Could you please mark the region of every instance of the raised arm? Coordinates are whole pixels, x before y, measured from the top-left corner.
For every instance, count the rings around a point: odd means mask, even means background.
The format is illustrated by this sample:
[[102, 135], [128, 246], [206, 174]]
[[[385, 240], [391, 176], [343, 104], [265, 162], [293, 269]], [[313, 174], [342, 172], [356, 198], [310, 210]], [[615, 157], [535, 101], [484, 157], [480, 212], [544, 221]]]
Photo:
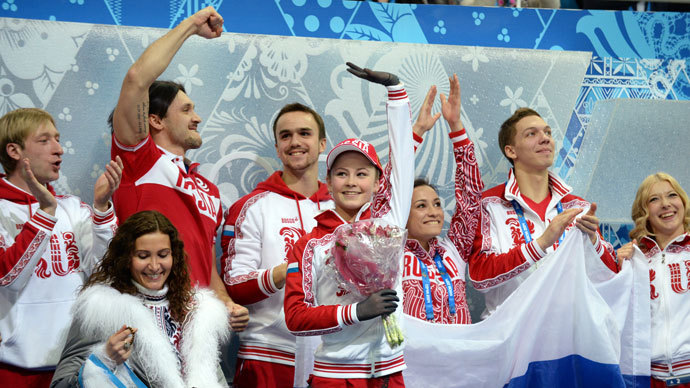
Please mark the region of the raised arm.
[[357, 77], [386, 86], [388, 90], [387, 112], [388, 126], [389, 162], [384, 168], [384, 174], [381, 180], [381, 185], [372, 202], [372, 217], [385, 218], [392, 224], [404, 227], [407, 221], [411, 204], [414, 176], [414, 147], [409, 99], [403, 86], [396, 75], [389, 73], [360, 68], [353, 64], [348, 62], [348, 71]]
[[459, 79], [455, 73], [449, 80], [450, 84], [450, 92], [448, 98], [442, 93], [440, 97], [442, 105], [442, 113], [450, 128], [449, 136], [452, 142], [456, 165], [455, 180], [455, 198], [456, 202], [455, 211], [451, 220], [448, 235], [463, 259], [467, 261], [471, 252], [474, 236], [478, 223], [480, 206], [483, 184], [474, 151], [474, 145], [468, 138], [460, 117], [461, 111], [461, 97]]
[[433, 84], [427, 93], [418, 113], [417, 119], [413, 125], [413, 131], [416, 141], [418, 136], [420, 138], [433, 127], [442, 114], [439, 112], [432, 114], [432, 108], [437, 92], [437, 87]]
[[210, 5], [184, 20], [176, 27], [150, 45], [130, 68], [125, 76], [116, 108], [113, 114], [113, 126], [114, 134], [118, 141], [125, 145], [133, 145], [137, 144], [147, 137], [149, 132], [148, 117], [149, 105], [148, 90], [150, 86], [165, 70], [186, 39], [193, 35], [198, 35], [208, 39], [220, 36], [222, 31], [223, 19]]

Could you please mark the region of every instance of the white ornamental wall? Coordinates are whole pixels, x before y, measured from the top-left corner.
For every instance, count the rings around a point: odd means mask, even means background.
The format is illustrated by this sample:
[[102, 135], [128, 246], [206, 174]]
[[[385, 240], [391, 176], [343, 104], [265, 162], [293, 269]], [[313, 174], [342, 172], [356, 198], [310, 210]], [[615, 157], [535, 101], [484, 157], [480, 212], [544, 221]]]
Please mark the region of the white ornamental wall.
[[[440, 93], [448, 93], [448, 77], [455, 73], [460, 76], [462, 92], [462, 119], [476, 147], [479, 164], [487, 187], [504, 182], [508, 166], [497, 146], [497, 131], [501, 122], [519, 106], [529, 106], [540, 112], [553, 129], [560, 146], [590, 58], [590, 53], [352, 41], [239, 34], [225, 34], [214, 41], [193, 37], [188, 40], [161, 78], [183, 82], [202, 119], [201, 132], [204, 142], [201, 148], [188, 153], [190, 158], [202, 164], [202, 171], [220, 186], [224, 206], [228, 206], [279, 167], [271, 128], [276, 112], [285, 104], [297, 101], [313, 107], [325, 118], [329, 148], [344, 138], [359, 136], [373, 143], [385, 163], [387, 152], [385, 133], [385, 88], [358, 80], [345, 71], [345, 61], [397, 73], [407, 86], [415, 116], [430, 85], [437, 85]], [[159, 29], [111, 26], [0, 18], [0, 115], [19, 107], [35, 106], [46, 109], [55, 117], [66, 153], [61, 176], [56, 185], [58, 192], [80, 195], [86, 202], [92, 199], [92, 185], [109, 157], [110, 133], [105, 120], [116, 102], [123, 77], [129, 67], [150, 43], [166, 32]], [[417, 154], [417, 175], [426, 176], [439, 187], [448, 215], [452, 212], [454, 166], [446, 123], [441, 123], [427, 138]], [[441, 103], [437, 100], [433, 108], [438, 112]]]

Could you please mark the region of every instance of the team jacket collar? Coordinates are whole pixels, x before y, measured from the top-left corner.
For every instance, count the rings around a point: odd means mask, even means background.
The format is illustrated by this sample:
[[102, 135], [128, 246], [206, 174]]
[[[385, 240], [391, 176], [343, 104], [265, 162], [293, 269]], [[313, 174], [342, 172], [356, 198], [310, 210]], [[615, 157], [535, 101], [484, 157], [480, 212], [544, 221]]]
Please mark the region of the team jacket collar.
[[198, 163], [192, 163], [190, 160], [183, 156], [177, 155], [163, 148], [156, 144], [159, 150], [176, 165], [184, 171], [191, 173], [201, 164]]
[[[322, 212], [314, 217], [317, 222], [318, 226], [323, 229], [329, 233], [332, 233], [338, 226], [349, 223], [341, 217], [334, 209], [329, 209]], [[370, 203], [365, 203], [359, 211], [355, 218], [354, 223], [362, 219], [370, 219]]]
[[[549, 170], [549, 185], [552, 195], [552, 203], [554, 199], [558, 202], [564, 197], [572, 191], [572, 188], [569, 186], [554, 173]], [[513, 167], [509, 171], [508, 179], [505, 186], [504, 196], [506, 200], [510, 201], [512, 200], [516, 200], [524, 207], [528, 207], [522, 198], [514, 172]]]
[[[653, 252], [661, 252], [661, 250], [657, 243], [655, 239], [649, 236], [643, 236], [640, 240], [638, 245], [643, 252], [647, 254]], [[690, 234], [686, 233], [677, 237], [668, 244], [667, 248], [672, 245], [685, 246], [690, 244]]]
[[[5, 174], [0, 174], [0, 198], [19, 204], [25, 205], [29, 205], [37, 202], [33, 195], [16, 186], [10, 182]], [[56, 196], [55, 192], [53, 188], [49, 183], [46, 186], [53, 196]]]
[[418, 258], [423, 260], [426, 264], [433, 262], [433, 258], [438, 254], [443, 257], [445, 254], [445, 250], [439, 243], [438, 238], [435, 237], [429, 240], [429, 251], [427, 252], [416, 239], [408, 239], [406, 242], [406, 248], [411, 252]]
[[[264, 181], [258, 184], [255, 190], [260, 191], [268, 191], [279, 194], [286, 197], [293, 198], [300, 200], [308, 199], [303, 195], [294, 191], [288, 187], [282, 179], [283, 171], [276, 171]], [[329, 196], [327, 185], [321, 182], [318, 182], [318, 190], [309, 199], [314, 202], [318, 202], [330, 199], [330, 194]]]

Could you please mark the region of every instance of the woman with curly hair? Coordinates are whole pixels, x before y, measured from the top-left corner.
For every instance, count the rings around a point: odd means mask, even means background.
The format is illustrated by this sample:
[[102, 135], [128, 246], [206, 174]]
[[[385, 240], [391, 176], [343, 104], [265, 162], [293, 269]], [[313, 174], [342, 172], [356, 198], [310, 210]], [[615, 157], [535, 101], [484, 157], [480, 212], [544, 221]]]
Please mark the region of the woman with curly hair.
[[120, 226], [96, 272], [91, 275], [75, 303], [74, 316], [66, 344], [50, 387], [87, 387], [120, 386], [114, 383], [117, 379], [125, 386], [170, 387], [213, 387], [226, 386], [219, 368], [219, 346], [229, 338], [227, 310], [210, 290], [191, 289], [187, 270], [183, 245], [176, 229], [165, 216], [156, 211], [142, 211], [131, 216]]
[[[667, 382], [674, 381], [673, 386], [690, 388], [690, 330], [686, 329], [690, 318], [690, 271], [690, 209], [688, 196], [676, 179], [664, 172], [649, 175], [640, 186], [632, 206], [632, 217], [636, 227], [629, 233], [632, 240], [617, 251], [619, 260], [629, 258], [633, 255], [636, 244], [649, 261], [651, 308], [651, 342], [652, 346], [651, 387], [662, 387], [671, 386]], [[680, 379], [681, 385], [675, 384]]]

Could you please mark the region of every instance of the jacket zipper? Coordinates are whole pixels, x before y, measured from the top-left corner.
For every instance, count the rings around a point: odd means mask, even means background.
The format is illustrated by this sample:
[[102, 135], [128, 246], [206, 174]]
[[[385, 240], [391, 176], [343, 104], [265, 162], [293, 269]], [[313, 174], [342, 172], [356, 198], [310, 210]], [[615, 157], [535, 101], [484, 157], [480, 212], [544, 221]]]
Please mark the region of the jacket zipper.
[[[669, 353], [671, 348], [670, 343], [670, 322], [668, 301], [668, 297], [663, 297], [664, 318], [665, 340], [665, 350], [669, 372], [672, 377], [674, 374], [673, 370], [671, 354]], [[665, 252], [662, 252], [661, 262], [663, 271], [667, 270], [665, 263]], [[665, 291], [668, 288], [666, 282], [666, 276], [661, 276], [663, 284], [661, 289]]]
[[[370, 377], [374, 377], [375, 371], [376, 352], [379, 347], [379, 345], [375, 343], [370, 348], [369, 356], [370, 368]], [[382, 330], [383, 326], [383, 322], [382, 317], [377, 317], [378, 322], [375, 325], [375, 337], [377, 340], [377, 342], [380, 342], [380, 339], [383, 334]]]

